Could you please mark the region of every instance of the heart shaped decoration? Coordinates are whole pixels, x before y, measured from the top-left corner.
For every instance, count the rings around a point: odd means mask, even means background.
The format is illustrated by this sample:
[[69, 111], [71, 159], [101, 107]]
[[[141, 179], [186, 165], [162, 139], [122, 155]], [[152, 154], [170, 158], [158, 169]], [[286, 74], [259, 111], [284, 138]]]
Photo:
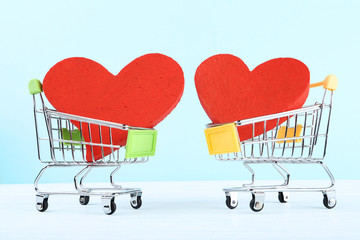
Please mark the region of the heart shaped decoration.
[[[307, 66], [300, 61], [292, 58], [279, 58], [270, 60], [259, 65], [254, 70], [250, 71], [245, 63], [239, 58], [235, 56], [227, 54], [220, 54], [211, 57], [202, 62], [197, 69], [195, 76], [195, 83], [199, 99], [205, 111], [213, 123], [224, 123], [287, 111], [302, 107], [308, 95], [309, 89], [310, 74]], [[252, 125], [238, 126], [239, 137], [241, 141], [246, 140], [252, 137]], [[255, 126], [255, 136], [263, 134], [263, 123], [257, 123]], [[266, 122], [266, 131], [273, 129], [278, 124], [276, 120]], [[287, 120], [285, 118], [281, 118], [279, 124]]]
[[[139, 127], [152, 128], [165, 118], [176, 106], [180, 100], [184, 89], [184, 78], [182, 70], [178, 63], [169, 57], [161, 54], [147, 54], [136, 59], [123, 68], [116, 76], [112, 74], [99, 64], [89, 59], [77, 57], [65, 59], [54, 65], [45, 76], [43, 83], [43, 89], [47, 98], [54, 108], [61, 112]], [[109, 128], [101, 127], [101, 139], [104, 144], [126, 145], [127, 131], [119, 130], [112, 130], [110, 139]], [[111, 153], [113, 149], [104, 147], [104, 154], [99, 146], [92, 149], [87, 145], [86, 157], [87, 161], [97, 160]], [[91, 140], [95, 143], [100, 143], [99, 127], [90, 124]], [[82, 130], [85, 141], [89, 142], [90, 138], [87, 124], [82, 123]], [[80, 123], [74, 121], [73, 124], [80, 128]]]

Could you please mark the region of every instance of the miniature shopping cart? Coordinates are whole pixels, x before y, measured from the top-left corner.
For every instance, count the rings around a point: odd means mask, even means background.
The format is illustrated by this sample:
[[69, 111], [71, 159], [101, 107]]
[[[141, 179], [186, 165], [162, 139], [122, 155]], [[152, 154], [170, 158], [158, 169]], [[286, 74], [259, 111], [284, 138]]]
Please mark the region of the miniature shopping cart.
[[[335, 181], [333, 175], [323, 161], [326, 151], [332, 105], [333, 90], [336, 90], [338, 81], [334, 75], [329, 75], [323, 82], [311, 84], [309, 88], [320, 86], [324, 86], [325, 92], [321, 103], [316, 103], [312, 105], [289, 111], [237, 121], [231, 123], [215, 124], [208, 124], [205, 133], [208, 147], [210, 155], [215, 155], [216, 159], [223, 161], [242, 161], [247, 170], [251, 172], [252, 176], [252, 180], [250, 184], [245, 184], [241, 187], [227, 188], [223, 189], [226, 196], [226, 204], [228, 208], [233, 209], [237, 207], [238, 203], [238, 192], [252, 192], [252, 198], [250, 202], [250, 207], [253, 211], [258, 212], [264, 208], [265, 192], [278, 192], [278, 198], [281, 203], [286, 203], [289, 199], [289, 192], [323, 192], [323, 203], [325, 207], [330, 209], [336, 206], [336, 202], [334, 186]], [[290, 173], [282, 164], [317, 164], [323, 167], [329, 177], [331, 182], [330, 186], [323, 187], [303, 188], [289, 188]], [[255, 185], [255, 171], [250, 166], [250, 164], [262, 164], [267, 163], [273, 166], [284, 179], [283, 184], [261, 186]], [[251, 129], [252, 137], [246, 140], [240, 139], [237, 130], [237, 126], [246, 126]], [[274, 123], [275, 127], [268, 131], [266, 126]], [[257, 136], [255, 133], [260, 128], [262, 134]]]
[[[149, 156], [154, 156], [157, 136], [157, 131], [152, 129], [133, 127], [122, 124], [73, 115], [49, 109], [45, 105], [42, 93], [42, 85], [39, 80], [34, 79], [29, 82], [29, 91], [33, 96], [35, 127], [39, 162], [46, 164], [41, 170], [36, 178], [34, 183], [36, 192], [36, 208], [41, 212], [47, 211], [48, 205], [48, 199], [50, 195], [57, 194], [67, 194], [80, 195], [80, 205], [87, 205], [89, 201], [90, 196], [95, 195], [101, 197], [104, 212], [109, 215], [113, 214], [116, 210], [115, 197], [124, 194], [129, 194], [131, 198], [130, 204], [135, 209], [141, 208], [142, 202], [142, 191], [138, 188], [124, 188], [120, 185], [114, 182], [114, 176], [122, 164], [131, 164], [148, 162]], [[68, 167], [82, 167], [81, 171], [77, 173], [74, 179], [75, 191], [68, 192], [62, 191], [43, 191], [39, 189], [39, 181], [46, 169], [53, 168], [66, 168]], [[103, 167], [115, 168], [110, 175], [110, 186], [101, 188], [85, 186], [84, 181], [91, 171]], [[112, 135], [120, 132], [127, 133], [127, 141], [125, 146], [118, 145], [113, 143]], [[94, 157], [94, 153], [96, 148], [100, 151], [101, 157], [98, 159]], [[41, 108], [37, 109], [36, 98], [40, 99]], [[100, 136], [100, 142], [94, 141], [94, 135]], [[89, 141], [85, 141], [83, 134], [88, 134]], [[105, 131], [108, 135], [109, 139], [104, 139]], [[78, 123], [79, 128], [74, 127], [74, 123]], [[106, 152], [109, 148], [111, 153], [107, 155]], [[123, 156], [122, 149], [125, 149], [125, 156]], [[87, 156], [91, 156], [90, 162]], [[46, 155], [45, 159], [42, 155]], [[90, 155], [87, 152], [91, 151]]]

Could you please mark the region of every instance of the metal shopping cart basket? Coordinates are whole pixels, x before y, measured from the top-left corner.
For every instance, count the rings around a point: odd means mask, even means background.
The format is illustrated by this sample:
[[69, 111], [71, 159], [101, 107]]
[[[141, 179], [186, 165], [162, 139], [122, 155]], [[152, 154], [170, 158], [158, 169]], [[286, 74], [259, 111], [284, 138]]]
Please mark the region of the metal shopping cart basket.
[[[331, 113], [332, 105], [333, 91], [336, 90], [338, 81], [334, 75], [328, 75], [323, 82], [311, 84], [309, 88], [323, 86], [325, 90], [321, 103], [316, 103], [312, 105], [289, 111], [237, 121], [231, 123], [213, 124], [208, 124], [205, 130], [205, 134], [210, 155], [215, 155], [216, 159], [222, 161], [242, 161], [247, 170], [251, 172], [252, 176], [252, 180], [250, 184], [245, 184], [241, 187], [227, 188], [223, 189], [226, 196], [226, 204], [228, 208], [233, 209], [237, 207], [238, 203], [238, 192], [252, 192], [252, 198], [250, 202], [250, 207], [253, 211], [258, 212], [264, 208], [265, 192], [278, 192], [278, 198], [280, 202], [284, 203], [288, 201], [289, 197], [289, 192], [323, 192], [323, 203], [325, 207], [330, 209], [336, 206], [336, 202], [334, 186], [335, 180], [332, 174], [323, 161], [326, 151]], [[329, 177], [331, 182], [330, 186], [323, 187], [289, 188], [290, 173], [282, 164], [317, 164], [321, 165]], [[261, 186], [255, 185], [255, 170], [249, 164], [261, 164], [267, 163], [273, 166], [284, 179], [283, 184]], [[252, 132], [252, 137], [246, 141], [238, 138], [237, 126], [248, 126]], [[266, 131], [266, 125], [275, 122], [275, 126], [272, 130]], [[254, 133], [260, 128], [262, 134], [258, 136]]]
[[[87, 205], [91, 195], [100, 196], [104, 212], [109, 215], [113, 214], [116, 210], [115, 197], [124, 194], [129, 194], [131, 198], [130, 204], [135, 209], [141, 208], [142, 202], [142, 191], [138, 188], [124, 188], [120, 185], [114, 182], [114, 175], [120, 168], [121, 164], [131, 164], [148, 162], [149, 156], [154, 156], [155, 154], [157, 131], [152, 129], [133, 127], [122, 124], [73, 115], [50, 109], [45, 106], [44, 100], [42, 94], [42, 83], [38, 80], [34, 79], [29, 82], [29, 91], [33, 96], [35, 127], [39, 162], [46, 164], [39, 173], [34, 182], [36, 194], [36, 208], [41, 212], [47, 211], [48, 205], [48, 199], [50, 195], [57, 194], [71, 194], [80, 196], [80, 204]], [[39, 180], [47, 169], [52, 168], [66, 168], [69, 167], [83, 167], [74, 177], [75, 190], [70, 192], [60, 191], [43, 191], [39, 189]], [[88, 187], [89, 183], [85, 186], [84, 181], [91, 171], [91, 170], [106, 167], [114, 168], [110, 175], [110, 187]], [[127, 135], [127, 141], [125, 146], [114, 144], [112, 139], [112, 135], [120, 132]], [[95, 150], [102, 155], [98, 158], [94, 157]], [[40, 100], [41, 108], [37, 108], [36, 99]], [[94, 141], [95, 135], [101, 138], [99, 142]], [[84, 134], [88, 134], [89, 141], [84, 140]], [[74, 127], [74, 123], [78, 123], [79, 128]], [[40, 121], [45, 122], [42, 129]], [[47, 153], [47, 158], [43, 158], [44, 153]], [[123, 156], [123, 149], [125, 149], [125, 156]], [[108, 135], [108, 139], [103, 138]], [[90, 161], [88, 156], [91, 156]]]

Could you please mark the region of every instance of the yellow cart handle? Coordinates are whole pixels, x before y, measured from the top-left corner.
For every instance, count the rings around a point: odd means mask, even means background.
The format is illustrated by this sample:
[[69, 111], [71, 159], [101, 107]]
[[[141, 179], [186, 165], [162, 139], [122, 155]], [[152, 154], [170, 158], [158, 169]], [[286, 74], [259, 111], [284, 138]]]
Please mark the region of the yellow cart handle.
[[319, 86], [323, 86], [323, 88], [328, 90], [333, 91], [337, 89], [338, 81], [337, 77], [334, 75], [329, 75], [321, 82], [310, 84], [310, 88], [319, 87]]

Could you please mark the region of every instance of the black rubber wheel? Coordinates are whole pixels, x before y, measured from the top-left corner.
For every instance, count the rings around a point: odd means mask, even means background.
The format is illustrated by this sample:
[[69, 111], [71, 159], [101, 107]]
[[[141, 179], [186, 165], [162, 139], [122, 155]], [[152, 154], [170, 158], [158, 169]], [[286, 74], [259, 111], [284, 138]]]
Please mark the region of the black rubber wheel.
[[83, 196], [81, 195], [79, 199], [80, 204], [83, 205], [87, 205], [89, 203], [90, 197], [88, 196]]
[[336, 201], [335, 199], [335, 203], [333, 205], [329, 205], [328, 197], [327, 194], [324, 194], [323, 203], [326, 208], [331, 209], [335, 207], [337, 202]]
[[279, 202], [283, 203], [287, 203], [287, 201], [289, 200], [285, 199], [283, 192], [279, 192], [278, 194], [278, 198]]
[[115, 198], [112, 198], [110, 202], [110, 212], [106, 213], [108, 215], [112, 215], [116, 210]]
[[130, 205], [133, 207], [131, 208], [138, 209], [142, 206], [142, 201], [141, 196], [137, 196], [137, 198], [136, 202], [134, 201], [130, 201]]
[[37, 207], [36, 205], [38, 211], [41, 212], [45, 212], [48, 208], [48, 198], [44, 198], [42, 203], [40, 204], [37, 203]]
[[256, 212], [260, 212], [264, 207], [264, 202], [262, 205], [260, 209], [255, 208], [255, 203], [256, 205], [255, 201], [255, 197], [254, 194], [252, 199], [253, 200], [251, 200], [249, 205], [252, 211]]
[[238, 205], [238, 204], [237, 202], [235, 206], [232, 206], [231, 203], [231, 197], [230, 196], [226, 196], [226, 202], [225, 200], [226, 206], [230, 209], [235, 209]]

